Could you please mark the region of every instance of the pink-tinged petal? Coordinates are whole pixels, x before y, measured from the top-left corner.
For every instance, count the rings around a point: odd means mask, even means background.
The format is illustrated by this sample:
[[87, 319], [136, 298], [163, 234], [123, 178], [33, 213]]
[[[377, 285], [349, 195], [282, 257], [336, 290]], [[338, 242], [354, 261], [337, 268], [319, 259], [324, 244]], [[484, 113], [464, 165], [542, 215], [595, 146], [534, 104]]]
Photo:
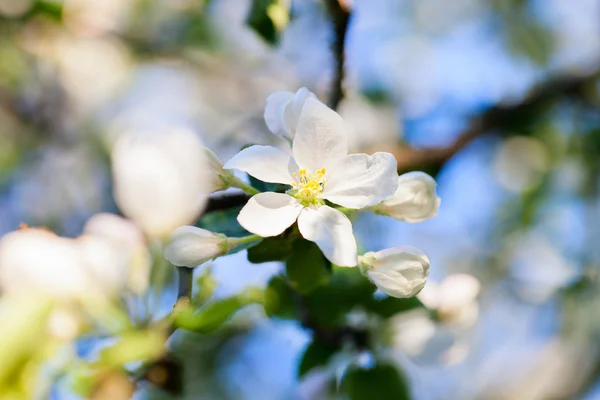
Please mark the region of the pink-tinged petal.
[[396, 160], [390, 153], [376, 153], [372, 155], [362, 154], [352, 154], [345, 157], [328, 170], [325, 176], [327, 181], [324, 187], [323, 198], [342, 206], [357, 209], [378, 204], [393, 195], [398, 185], [397, 164]]
[[294, 162], [290, 155], [281, 150], [274, 147], [268, 146], [255, 145], [245, 149], [236, 155], [225, 164], [224, 168], [229, 169], [236, 169], [245, 172], [254, 177], [265, 182], [286, 184], [290, 185], [293, 180], [289, 170], [297, 169]]
[[300, 232], [305, 239], [315, 242], [319, 247], [327, 259], [338, 266], [349, 267], [353, 267], [357, 265], [357, 247], [350, 220], [341, 212], [328, 206], [322, 206], [317, 208], [305, 208], [298, 218], [298, 225]]
[[348, 154], [348, 141], [343, 122], [339, 115], [315, 98], [311, 97], [306, 100], [301, 112], [293, 144], [293, 151], [294, 157], [299, 166], [308, 170], [313, 173], [322, 168], [326, 168]]
[[237, 219], [241, 226], [250, 232], [263, 237], [267, 237], [279, 235], [295, 222], [303, 207], [297, 200], [286, 194], [270, 192], [264, 192], [256, 195], [252, 197], [240, 212]]

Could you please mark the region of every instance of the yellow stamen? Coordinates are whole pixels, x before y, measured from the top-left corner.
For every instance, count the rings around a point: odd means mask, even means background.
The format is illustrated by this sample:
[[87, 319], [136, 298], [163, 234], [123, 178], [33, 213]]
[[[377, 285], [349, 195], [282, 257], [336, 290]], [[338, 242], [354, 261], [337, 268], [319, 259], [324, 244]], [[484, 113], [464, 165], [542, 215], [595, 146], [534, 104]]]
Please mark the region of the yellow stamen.
[[318, 205], [323, 204], [323, 200], [319, 197], [323, 190], [326, 180], [324, 176], [326, 172], [326, 168], [318, 169], [314, 175], [303, 168], [298, 171], [298, 173], [293, 173], [294, 181], [292, 184], [293, 188], [288, 193], [298, 199], [304, 206]]

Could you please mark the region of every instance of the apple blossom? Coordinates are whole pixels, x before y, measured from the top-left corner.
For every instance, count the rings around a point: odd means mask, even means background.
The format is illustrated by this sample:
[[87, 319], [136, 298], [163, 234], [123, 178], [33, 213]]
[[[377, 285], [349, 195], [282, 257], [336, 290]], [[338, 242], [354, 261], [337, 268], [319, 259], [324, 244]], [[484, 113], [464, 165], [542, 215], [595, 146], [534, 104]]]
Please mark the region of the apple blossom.
[[371, 209], [377, 213], [386, 215], [398, 220], [408, 222], [420, 222], [433, 217], [437, 214], [441, 201], [436, 192], [436, 183], [434, 179], [424, 172], [414, 171], [399, 176], [397, 189], [392, 197], [384, 201]]
[[390, 197], [395, 192], [397, 185], [396, 160], [390, 153], [360, 154], [348, 154], [348, 140], [341, 117], [314, 97], [309, 97], [305, 102], [300, 115], [292, 147], [293, 157], [281, 150], [270, 146], [252, 146], [243, 150], [231, 159], [224, 167], [243, 171], [263, 181], [290, 185], [291, 189], [284, 193], [265, 192], [252, 197], [238, 215], [238, 221], [246, 230], [263, 237], [279, 235], [297, 220], [300, 233], [306, 239], [316, 243], [327, 259], [340, 266], [355, 266], [357, 262], [357, 248], [350, 221], [342, 212], [325, 204], [325, 200], [347, 208], [358, 209], [375, 205]]
[[419, 249], [408, 247], [396, 247], [374, 252], [368, 252], [359, 258], [359, 265], [362, 273], [366, 276], [383, 292], [392, 297], [403, 298], [415, 296], [424, 287], [429, 271], [430, 262], [428, 257]]
[[264, 114], [264, 118], [268, 128], [275, 135], [293, 140], [298, 124], [302, 109], [309, 98], [315, 98], [315, 95], [306, 88], [300, 88], [296, 93], [285, 91], [281, 91], [273, 93], [267, 98], [267, 102]]
[[224, 235], [216, 233], [200, 228], [192, 226], [183, 226], [174, 230], [168, 238], [166, 247], [164, 253], [166, 259], [176, 266], [195, 267], [218, 257], [226, 254], [231, 250], [238, 246], [259, 239], [255, 236], [250, 236], [242, 238], [229, 238]]
[[146, 234], [156, 237], [163, 237], [179, 226], [193, 222], [203, 208], [209, 188], [209, 181], [206, 177], [208, 168], [202, 144], [199, 138], [191, 131], [181, 128], [164, 132], [144, 131], [135, 131], [122, 134], [115, 144], [112, 155], [112, 164], [115, 189], [114, 194], [116, 202], [123, 213], [134, 221]]

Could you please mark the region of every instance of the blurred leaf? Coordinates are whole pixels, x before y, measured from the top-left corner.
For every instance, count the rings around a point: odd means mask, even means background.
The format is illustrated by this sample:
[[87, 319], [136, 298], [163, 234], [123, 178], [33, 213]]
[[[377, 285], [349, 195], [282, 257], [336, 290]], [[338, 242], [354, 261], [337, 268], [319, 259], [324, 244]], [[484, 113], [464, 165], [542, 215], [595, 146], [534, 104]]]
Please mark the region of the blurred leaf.
[[141, 331], [129, 332], [118, 338], [115, 344], [101, 351], [99, 360], [105, 366], [112, 368], [117, 368], [122, 366], [126, 363], [143, 360], [152, 360], [160, 358], [164, 351], [164, 344], [166, 339], [164, 334], [156, 331], [149, 330], [147, 331]]
[[297, 309], [298, 309], [294, 291], [292, 289], [286, 281], [280, 276], [275, 276], [270, 281], [266, 290], [265, 297], [265, 311], [269, 317], [277, 317], [285, 319], [296, 319], [298, 314]]
[[242, 206], [236, 207], [225, 210], [214, 211], [204, 215], [196, 225], [197, 226], [204, 229], [223, 234], [230, 237], [239, 237], [249, 235], [248, 231], [241, 227], [237, 220], [237, 217]]
[[411, 398], [409, 389], [405, 379], [394, 366], [380, 363], [371, 368], [350, 367], [344, 376], [341, 383], [341, 392], [348, 395], [350, 400], [370, 400], [374, 398], [381, 400], [407, 400]]
[[218, 285], [215, 279], [213, 278], [211, 268], [206, 268], [201, 275], [197, 277], [195, 282], [198, 289], [191, 301], [192, 305], [197, 307], [203, 304], [210, 299], [213, 295]]
[[52, 303], [33, 296], [27, 299], [18, 299], [7, 297], [2, 298], [0, 302], [1, 317], [0, 322], [0, 348], [2, 352], [2, 360], [0, 364], [0, 388], [18, 376], [17, 370], [22, 367], [35, 353], [43, 348], [48, 338], [45, 334], [46, 326], [46, 321], [52, 309]]
[[328, 284], [320, 287], [304, 298], [304, 303], [310, 316], [321, 326], [328, 327], [339, 325], [344, 322], [345, 317], [348, 312], [357, 306], [367, 304], [371, 301], [375, 288], [365, 277], [361, 275], [357, 268], [337, 268], [332, 278]]
[[280, 185], [276, 183], [272, 183], [264, 182], [258, 179], [251, 176], [249, 176], [250, 185], [258, 190], [262, 192], [273, 192], [277, 191]]
[[246, 20], [246, 23], [264, 39], [268, 42], [272, 44], [276, 43], [278, 36], [277, 27], [274, 21], [269, 15], [269, 11], [270, 7], [277, 6], [278, 0], [253, 0], [252, 5]]
[[299, 239], [293, 242], [292, 247], [292, 255], [286, 262], [286, 275], [292, 287], [301, 294], [306, 294], [312, 291], [329, 279], [331, 275], [331, 264], [325, 257], [317, 245], [309, 240]]
[[240, 309], [245, 306], [252, 303], [263, 302], [263, 292], [259, 290], [248, 289], [247, 291], [241, 294], [212, 302], [197, 311], [189, 307], [174, 313], [174, 324], [178, 327], [194, 332], [201, 333], [205, 333], [213, 331], [220, 327], [235, 313]]
[[312, 369], [319, 366], [326, 365], [331, 358], [340, 348], [336, 346], [314, 339], [307, 347], [302, 356], [298, 369], [298, 377], [302, 377]]
[[247, 257], [249, 262], [256, 263], [260, 263], [276, 261], [284, 261], [290, 258], [292, 254], [292, 247], [293, 243], [296, 238], [294, 235], [284, 235], [279, 236], [264, 238], [261, 243], [248, 249]]
[[388, 318], [399, 313], [409, 311], [416, 308], [424, 307], [420, 300], [416, 297], [402, 299], [390, 297], [386, 297], [382, 299], [373, 299], [366, 303], [366, 308], [370, 311], [384, 318]]

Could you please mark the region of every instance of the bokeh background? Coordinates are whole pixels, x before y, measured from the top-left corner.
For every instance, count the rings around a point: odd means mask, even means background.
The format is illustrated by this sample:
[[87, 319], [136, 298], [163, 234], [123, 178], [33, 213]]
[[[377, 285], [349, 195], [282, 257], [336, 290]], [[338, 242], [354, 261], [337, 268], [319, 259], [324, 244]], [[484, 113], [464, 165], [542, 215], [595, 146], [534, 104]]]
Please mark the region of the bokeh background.
[[[87, 218], [101, 211], [118, 212], [112, 197], [108, 146], [121, 131], [186, 127], [194, 130], [225, 161], [246, 144], [273, 142], [262, 117], [266, 96], [275, 91], [307, 87], [325, 101], [333, 98], [347, 124], [353, 151], [389, 151], [397, 156], [401, 171], [423, 170], [436, 177], [442, 204], [437, 217], [422, 224], [406, 224], [373, 215], [362, 215], [354, 224], [359, 243], [364, 251], [406, 244], [422, 248], [432, 259], [429, 283], [420, 298], [426, 305], [455, 304], [443, 319], [412, 312], [399, 317], [391, 354], [408, 378], [414, 399], [600, 399], [600, 285], [598, 279], [600, 257], [600, 0], [589, 0], [253, 0], [0, 0], [0, 235], [25, 224], [47, 227], [65, 236], [78, 236]], [[194, 367], [185, 372], [194, 388], [192, 399], [322, 399], [323, 380], [317, 373], [298, 381], [296, 369], [312, 333], [295, 321], [266, 319], [253, 309], [245, 312], [246, 327], [187, 341], [185, 334], [178, 339]], [[236, 293], [251, 285], [264, 286], [281, 267], [278, 263], [249, 264], [243, 252], [213, 262], [218, 297]], [[82, 340], [77, 347], [83, 358], [102, 345], [102, 340]], [[52, 392], [52, 399], [78, 398], [60, 380]], [[176, 398], [148, 387], [141, 390], [135, 398]], [[340, 65], [340, 45], [346, 57]], [[173, 305], [167, 294], [164, 307]]]

